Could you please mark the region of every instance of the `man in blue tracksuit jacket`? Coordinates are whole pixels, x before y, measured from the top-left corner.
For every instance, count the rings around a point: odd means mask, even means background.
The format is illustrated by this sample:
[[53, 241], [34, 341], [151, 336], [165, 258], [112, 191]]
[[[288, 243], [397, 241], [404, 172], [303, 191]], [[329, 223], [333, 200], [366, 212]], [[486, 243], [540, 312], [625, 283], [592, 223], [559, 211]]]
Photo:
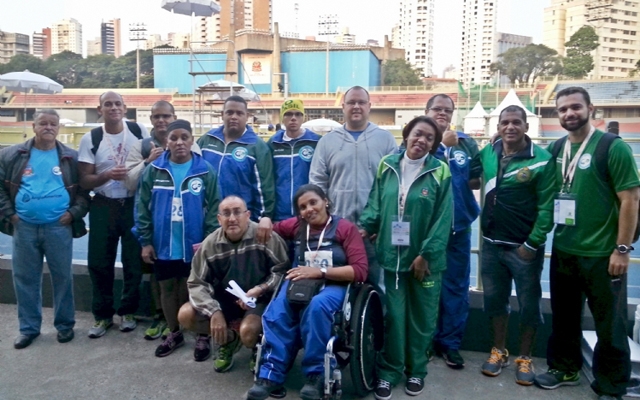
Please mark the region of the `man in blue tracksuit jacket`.
[[480, 209], [473, 193], [469, 186], [469, 180], [478, 176], [479, 172], [471, 169], [472, 159], [479, 156], [478, 144], [466, 134], [449, 130], [450, 125], [455, 106], [453, 101], [448, 95], [438, 94], [429, 100], [426, 107], [426, 115], [435, 119], [444, 133], [442, 143], [436, 157], [448, 163], [451, 171], [454, 196], [454, 220], [447, 248], [447, 269], [443, 276], [438, 326], [434, 341], [434, 350], [444, 358], [447, 365], [454, 369], [464, 368], [464, 360], [458, 351], [460, 347], [466, 326], [469, 310], [469, 302], [471, 235], [471, 224], [478, 217]]
[[294, 216], [293, 198], [299, 187], [309, 183], [309, 172], [313, 155], [317, 144], [321, 136], [307, 129], [301, 127], [304, 116], [304, 106], [302, 100], [290, 99], [282, 103], [280, 115], [286, 129], [278, 131], [267, 143], [271, 150], [273, 157], [275, 180], [275, 194], [276, 202], [274, 214], [274, 221], [281, 221]]

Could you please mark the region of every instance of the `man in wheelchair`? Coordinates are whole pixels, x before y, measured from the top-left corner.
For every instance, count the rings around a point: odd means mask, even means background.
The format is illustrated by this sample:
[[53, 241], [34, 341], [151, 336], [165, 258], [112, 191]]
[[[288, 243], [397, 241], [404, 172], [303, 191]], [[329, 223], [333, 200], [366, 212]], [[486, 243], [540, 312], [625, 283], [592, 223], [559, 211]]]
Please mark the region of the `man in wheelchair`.
[[272, 229], [286, 240], [294, 240], [296, 244], [294, 268], [288, 271], [279, 291], [267, 308], [263, 317], [264, 337], [254, 386], [247, 393], [247, 399], [262, 400], [271, 395], [282, 397], [285, 378], [299, 348], [304, 348], [302, 367], [306, 382], [299, 395], [305, 400], [320, 399], [324, 396], [325, 372], [325, 352], [334, 333], [334, 316], [342, 309], [349, 283], [366, 281], [368, 269], [367, 259], [363, 241], [356, 226], [347, 220], [330, 214], [330, 204], [325, 194], [318, 186], [309, 184], [301, 187], [294, 197], [294, 206], [297, 216], [275, 224]]
[[[284, 241], [277, 235], [271, 235], [270, 239], [264, 244], [259, 243], [256, 237], [257, 223], [250, 221], [250, 214], [244, 201], [236, 196], [229, 196], [220, 203], [218, 217], [221, 227], [205, 238], [193, 259], [191, 273], [187, 283], [189, 294], [189, 302], [184, 304], [179, 311], [178, 319], [182, 326], [199, 334], [211, 334], [220, 347], [214, 366], [216, 372], [225, 372], [231, 369], [233, 362], [233, 356], [240, 348], [242, 344], [249, 348], [254, 349], [262, 329], [261, 317], [272, 293], [289, 267], [288, 250]], [[255, 308], [250, 308], [243, 302], [225, 290], [233, 279], [248, 297], [256, 298]]]

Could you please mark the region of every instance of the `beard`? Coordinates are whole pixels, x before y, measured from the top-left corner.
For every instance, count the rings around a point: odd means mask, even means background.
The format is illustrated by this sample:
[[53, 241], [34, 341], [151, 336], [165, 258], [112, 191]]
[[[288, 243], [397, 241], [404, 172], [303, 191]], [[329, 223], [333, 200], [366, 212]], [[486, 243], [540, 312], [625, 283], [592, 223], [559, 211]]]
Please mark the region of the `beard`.
[[[589, 117], [585, 117], [587, 118], [578, 118], [577, 123], [574, 127], [570, 127], [567, 123], [568, 122], [561, 121], [560, 123], [562, 127], [566, 130], [571, 132], [576, 131], [580, 129], [586, 125], [589, 121]], [[569, 122], [573, 122], [576, 120], [573, 120]]]

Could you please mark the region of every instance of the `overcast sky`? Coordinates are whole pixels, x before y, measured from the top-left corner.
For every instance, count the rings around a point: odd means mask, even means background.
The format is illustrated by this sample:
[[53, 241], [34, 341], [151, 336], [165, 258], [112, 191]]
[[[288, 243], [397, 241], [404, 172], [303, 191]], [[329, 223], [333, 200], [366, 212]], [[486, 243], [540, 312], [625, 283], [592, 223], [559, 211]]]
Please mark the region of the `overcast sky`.
[[[103, 19], [122, 18], [122, 45], [125, 52], [135, 48], [135, 42], [128, 41], [128, 25], [134, 22], [146, 22], [149, 34], [158, 33], [165, 38], [168, 32], [190, 32], [190, 17], [181, 15], [175, 15], [160, 8], [161, 0], [112, 0], [101, 2], [90, 0], [2, 0], [0, 24], [0, 30], [30, 34], [50, 26], [58, 20], [71, 17], [77, 19], [83, 26], [83, 48], [86, 54], [86, 41], [100, 35], [100, 24]], [[391, 36], [391, 29], [398, 19], [399, 0], [273, 0], [273, 22], [279, 22], [281, 32], [294, 31], [297, 24], [301, 37], [317, 34], [318, 14], [337, 14], [341, 26], [349, 27], [350, 33], [356, 35], [356, 41], [363, 44], [368, 39], [383, 40], [384, 35]], [[444, 68], [450, 64], [457, 65], [459, 58], [463, 0], [435, 0], [434, 55], [434, 73], [441, 75]], [[550, 0], [499, 0], [498, 19], [498, 31], [534, 37], [534, 43], [542, 41], [543, 9], [550, 4]], [[297, 20], [293, 10], [296, 1], [299, 5]], [[15, 5], [6, 6], [10, 1]]]

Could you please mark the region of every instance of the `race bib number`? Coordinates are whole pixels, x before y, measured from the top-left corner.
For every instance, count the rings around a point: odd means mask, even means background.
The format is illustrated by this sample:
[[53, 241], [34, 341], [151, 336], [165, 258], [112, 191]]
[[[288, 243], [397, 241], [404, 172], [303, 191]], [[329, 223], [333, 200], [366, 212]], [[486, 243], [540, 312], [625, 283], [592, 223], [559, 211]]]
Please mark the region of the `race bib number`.
[[305, 251], [305, 265], [308, 266], [318, 268], [328, 268], [333, 267], [333, 260], [332, 251], [328, 250], [323, 250], [319, 251]]
[[560, 225], [571, 226], [575, 226], [576, 222], [576, 202], [575, 197], [569, 194], [563, 193], [559, 193], [554, 200], [554, 223]]
[[392, 245], [399, 246], [410, 246], [410, 222], [405, 222], [396, 220], [391, 223], [391, 239]]
[[174, 197], [172, 202], [172, 206], [171, 221], [174, 222], [182, 222], [183, 220], [183, 214], [182, 199], [178, 197]]

